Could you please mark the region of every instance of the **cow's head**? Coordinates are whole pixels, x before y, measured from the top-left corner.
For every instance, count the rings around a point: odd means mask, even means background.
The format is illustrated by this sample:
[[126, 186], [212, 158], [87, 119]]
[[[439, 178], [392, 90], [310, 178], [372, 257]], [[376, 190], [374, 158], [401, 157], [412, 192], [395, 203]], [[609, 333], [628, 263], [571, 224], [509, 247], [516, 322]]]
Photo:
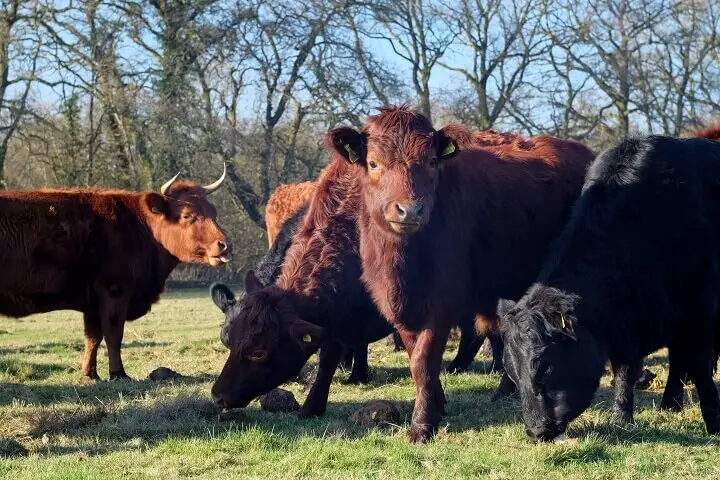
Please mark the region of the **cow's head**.
[[219, 189], [225, 178], [226, 170], [216, 182], [206, 186], [201, 186], [189, 181], [178, 181], [179, 173], [162, 186], [159, 193], [153, 192], [144, 194], [144, 203], [147, 210], [146, 215], [156, 240], [160, 242], [166, 250], [182, 262], [195, 263], [207, 263], [214, 267], [227, 263], [231, 254], [231, 243], [216, 221], [217, 211], [207, 198], [212, 193]]
[[578, 298], [553, 288], [536, 286], [518, 303], [501, 299], [498, 309], [504, 345], [504, 368], [520, 392], [523, 417], [528, 436], [540, 441], [550, 441], [564, 432], [568, 424], [583, 412], [590, 404], [599, 384], [607, 357], [607, 347], [584, 327], [578, 325], [574, 310]]
[[324, 329], [300, 318], [284, 292], [274, 285], [263, 287], [251, 270], [245, 278], [246, 295], [241, 301], [236, 300], [231, 291], [224, 285], [216, 284], [211, 287], [211, 295], [214, 302], [227, 317], [221, 332], [221, 339], [230, 352], [225, 364], [211, 391], [214, 402], [221, 408], [241, 408], [247, 406], [252, 400], [284, 383], [299, 373], [311, 355], [319, 349]]
[[386, 231], [396, 235], [410, 235], [420, 230], [429, 220], [434, 203], [439, 170], [447, 160], [457, 152], [457, 145], [445, 129], [435, 131], [427, 118], [404, 107], [396, 108], [382, 108], [379, 115], [369, 117], [367, 124], [361, 132], [347, 127], [330, 130], [325, 143], [332, 153], [339, 155], [348, 162], [361, 165], [365, 169], [364, 192], [364, 201], [371, 218]]

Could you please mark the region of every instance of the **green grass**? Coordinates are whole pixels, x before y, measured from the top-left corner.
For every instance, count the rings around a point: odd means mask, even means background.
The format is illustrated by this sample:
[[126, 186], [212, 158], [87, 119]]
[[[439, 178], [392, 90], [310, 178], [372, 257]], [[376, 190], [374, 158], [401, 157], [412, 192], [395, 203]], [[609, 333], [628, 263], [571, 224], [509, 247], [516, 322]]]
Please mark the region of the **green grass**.
[[[209, 389], [227, 354], [217, 337], [223, 318], [204, 291], [169, 292], [148, 316], [127, 325], [123, 352], [126, 370], [137, 381], [83, 383], [79, 369], [82, 352], [82, 326], [80, 314], [60, 312], [18, 320], [0, 318], [0, 439], [17, 441], [29, 452], [28, 456], [0, 459], [0, 479], [178, 478], [491, 478], [495, 479], [570, 478], [717, 478], [720, 474], [720, 441], [706, 435], [695, 395], [688, 389], [689, 405], [681, 415], [656, 411], [667, 372], [663, 354], [653, 356], [648, 363], [661, 381], [647, 392], [637, 392], [636, 425], [624, 429], [608, 425], [610, 400], [609, 376], [605, 376], [594, 406], [570, 426], [567, 442], [536, 446], [524, 437], [517, 401], [489, 402], [499, 376], [482, 373], [487, 359], [477, 358], [472, 373], [443, 377], [449, 412], [436, 439], [428, 445], [409, 445], [406, 434], [414, 393], [405, 353], [394, 353], [383, 341], [371, 346], [370, 361], [374, 380], [370, 386], [347, 386], [342, 383], [348, 373], [339, 373], [332, 387], [327, 415], [319, 419], [299, 421], [291, 414], [272, 414], [260, 411], [257, 402], [252, 403], [242, 420], [221, 422], [209, 400]], [[395, 400], [404, 416], [403, 424], [393, 430], [365, 430], [347, 418], [365, 402], [375, 399]], [[160, 383], [143, 380], [152, 369], [163, 365], [186, 375], [181, 381]], [[305, 383], [286, 384], [301, 402], [305, 396]], [[103, 347], [98, 372], [107, 379], [107, 363]], [[307, 379], [315, 362], [315, 356], [302, 374]], [[448, 345], [447, 359], [455, 353], [456, 344]]]

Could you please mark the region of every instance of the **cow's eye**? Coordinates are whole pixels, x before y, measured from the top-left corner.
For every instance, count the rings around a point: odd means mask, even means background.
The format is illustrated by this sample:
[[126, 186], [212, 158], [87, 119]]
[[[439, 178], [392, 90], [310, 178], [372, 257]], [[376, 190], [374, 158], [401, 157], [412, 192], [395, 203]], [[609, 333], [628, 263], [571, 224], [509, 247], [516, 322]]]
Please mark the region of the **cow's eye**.
[[268, 354], [266, 349], [256, 349], [248, 354], [247, 357], [251, 362], [260, 362], [264, 361], [267, 357]]
[[190, 214], [183, 214], [182, 217], [183, 220], [190, 222], [192, 222], [194, 219], [195, 218], [194, 215]]
[[369, 169], [375, 170], [373, 169], [377, 169], [378, 166], [376, 162], [372, 160], [368, 161], [368, 163]]

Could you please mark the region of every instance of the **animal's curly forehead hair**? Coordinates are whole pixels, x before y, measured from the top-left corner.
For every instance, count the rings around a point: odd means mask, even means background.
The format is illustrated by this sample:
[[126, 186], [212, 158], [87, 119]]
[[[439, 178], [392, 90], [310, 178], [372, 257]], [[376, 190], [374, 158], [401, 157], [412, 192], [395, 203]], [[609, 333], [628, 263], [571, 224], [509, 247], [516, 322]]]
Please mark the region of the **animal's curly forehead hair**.
[[434, 132], [432, 124], [425, 116], [404, 104], [399, 106], [385, 106], [378, 109], [380, 113], [369, 117], [366, 124], [362, 130], [368, 140], [376, 147], [386, 153], [396, 152], [407, 158], [402, 160], [411, 159], [420, 155], [428, 148]]
[[261, 291], [245, 296], [238, 311], [228, 323], [236, 343], [232, 346], [241, 352], [258, 345], [258, 342], [266, 338], [276, 338], [280, 327], [280, 317], [282, 313], [279, 303], [283, 295], [271, 288], [266, 291]]

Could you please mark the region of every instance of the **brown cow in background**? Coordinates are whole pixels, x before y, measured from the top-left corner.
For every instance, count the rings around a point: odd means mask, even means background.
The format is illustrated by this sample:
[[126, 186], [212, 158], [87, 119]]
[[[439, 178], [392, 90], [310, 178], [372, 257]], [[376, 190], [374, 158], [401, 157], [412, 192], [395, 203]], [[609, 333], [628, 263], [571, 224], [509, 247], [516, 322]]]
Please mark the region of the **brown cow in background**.
[[265, 210], [265, 219], [269, 248], [272, 248], [273, 242], [280, 231], [284, 222], [290, 218], [304, 206], [308, 204], [315, 190], [316, 183], [313, 181], [290, 184], [282, 184], [277, 187], [268, 200]]
[[581, 189], [585, 172], [595, 154], [579, 143], [543, 136], [490, 148], [474, 145], [473, 135], [457, 124], [436, 131], [423, 115], [402, 108], [382, 108], [379, 115], [371, 116], [361, 133], [349, 127], [329, 131], [327, 143], [335, 162], [347, 162], [359, 166], [364, 173], [361, 179], [362, 198], [359, 217], [360, 251], [363, 267], [362, 279], [379, 309], [400, 333], [410, 356], [410, 370], [417, 389], [409, 437], [413, 441], [426, 441], [434, 435], [444, 411], [445, 397], [439, 377], [443, 352], [453, 320], [477, 313], [489, 320], [495, 320], [498, 298], [519, 298], [533, 281], [551, 242], [561, 229]]
[[206, 197], [222, 186], [224, 174], [217, 182], [204, 187], [188, 181], [177, 181], [179, 174], [162, 186], [159, 193], [87, 188], [0, 192], [0, 245], [0, 314], [17, 318], [66, 308], [84, 313], [85, 351], [82, 365], [83, 375], [98, 380], [96, 364], [98, 346], [104, 337], [107, 346], [111, 379], [127, 377], [120, 357], [125, 320], [134, 320], [147, 313], [163, 291], [166, 279], [179, 262], [206, 264], [216, 267], [229, 261], [231, 244], [216, 222], [216, 210]]

